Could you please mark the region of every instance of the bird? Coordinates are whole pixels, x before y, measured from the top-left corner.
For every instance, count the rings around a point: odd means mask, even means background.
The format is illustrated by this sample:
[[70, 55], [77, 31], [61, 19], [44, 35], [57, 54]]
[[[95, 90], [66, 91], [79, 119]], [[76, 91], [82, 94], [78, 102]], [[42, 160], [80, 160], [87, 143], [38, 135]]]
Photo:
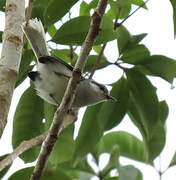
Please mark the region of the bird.
[[[22, 25], [22, 29], [26, 36], [32, 48], [37, 59], [37, 70], [35, 71], [28, 72], [29, 78], [33, 81], [38, 95], [43, 99], [49, 103], [58, 106], [61, 102], [67, 87], [69, 79], [72, 77], [73, 67], [65, 62], [61, 59], [55, 56], [51, 56], [48, 50], [43, 26], [40, 20], [36, 19], [30, 19], [29, 22]], [[82, 76], [81, 75], [81, 79], [77, 86], [76, 92], [75, 94], [75, 98], [73, 102], [72, 107], [78, 108], [80, 107], [92, 105], [105, 101], [109, 100], [116, 101], [116, 99], [110, 95], [108, 89], [104, 85], [97, 82], [91, 79], [87, 79]]]

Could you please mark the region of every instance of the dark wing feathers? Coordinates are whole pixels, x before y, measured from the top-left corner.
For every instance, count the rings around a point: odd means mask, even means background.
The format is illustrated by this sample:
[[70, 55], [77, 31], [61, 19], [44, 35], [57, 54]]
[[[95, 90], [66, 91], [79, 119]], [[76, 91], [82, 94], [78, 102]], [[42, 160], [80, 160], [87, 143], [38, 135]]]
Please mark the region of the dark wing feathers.
[[64, 65], [71, 71], [73, 71], [73, 67], [68, 64], [59, 58], [54, 56], [40, 56], [42, 57], [38, 57], [40, 58], [38, 59], [40, 63], [46, 64], [49, 63], [47, 64], [52, 63], [58, 63], [58, 62]]

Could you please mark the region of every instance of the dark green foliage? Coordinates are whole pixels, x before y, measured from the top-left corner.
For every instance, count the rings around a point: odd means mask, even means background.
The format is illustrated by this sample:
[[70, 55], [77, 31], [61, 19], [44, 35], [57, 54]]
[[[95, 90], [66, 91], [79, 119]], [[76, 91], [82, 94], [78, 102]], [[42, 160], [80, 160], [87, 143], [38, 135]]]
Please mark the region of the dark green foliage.
[[[48, 161], [42, 180], [54, 180], [58, 179], [69, 180], [73, 179], [84, 180], [88, 180], [95, 176], [99, 177], [103, 180], [143, 180], [140, 170], [131, 165], [125, 166], [121, 165], [119, 159], [121, 156], [145, 163], [153, 166], [154, 159], [158, 157], [165, 146], [166, 140], [166, 134], [165, 125], [169, 110], [166, 101], [158, 101], [157, 91], [147, 75], [159, 77], [172, 84], [176, 74], [176, 65], [175, 60], [165, 56], [159, 55], [150, 55], [150, 50], [141, 42], [148, 35], [144, 33], [132, 35], [124, 25], [118, 26], [115, 30], [114, 25], [115, 19], [122, 20], [128, 16], [132, 11], [134, 5], [139, 6], [143, 5], [144, 0], [108, 0], [109, 8], [104, 16], [99, 35], [89, 56], [83, 72], [85, 74], [91, 73], [103, 45], [113, 40], [117, 43], [117, 48], [112, 51], [115, 57], [118, 57], [116, 63], [110, 63], [110, 59], [106, 56], [106, 52], [102, 54], [100, 62], [96, 70], [101, 70], [111, 64], [123, 70], [123, 75], [115, 82], [111, 84], [112, 88], [110, 94], [118, 100], [116, 102], [108, 101], [86, 108], [77, 137], [74, 137], [75, 129], [73, 123], [61, 132]], [[72, 15], [65, 21], [69, 11], [72, 13], [75, 5], [79, 0], [34, 0], [31, 17], [41, 19], [45, 30], [49, 35], [51, 45], [50, 49], [51, 55], [55, 56], [74, 66], [79, 56], [79, 52], [76, 48], [83, 43], [90, 27], [91, 17], [98, 3], [98, 0], [93, 0], [88, 3], [84, 1], [80, 1], [80, 8], [76, 11], [80, 14], [73, 18]], [[33, 138], [47, 131], [52, 123], [53, 117], [57, 107], [47, 103], [37, 96], [32, 83], [31, 85], [22, 95], [16, 109], [13, 122], [13, 133], [12, 142], [14, 150], [22, 141]], [[36, 59], [28, 43], [25, 42], [24, 49], [17, 80], [15, 87], [19, 86], [27, 77], [27, 72], [31, 71], [34, 67]], [[140, 132], [142, 136], [142, 140], [127, 132], [114, 129], [123, 121], [126, 114]], [[87, 155], [91, 154], [94, 164], [99, 168], [99, 158], [104, 153], [108, 153], [110, 157], [106, 167], [97, 173], [88, 162]], [[16, 172], [7, 180], [29, 180], [34, 167], [27, 167]], [[26, 163], [36, 160], [40, 150], [40, 146], [31, 149], [19, 156]], [[174, 31], [176, 35], [176, 7], [175, 0], [170, 0], [173, 8]], [[170, 168], [176, 164], [176, 154], [174, 154], [169, 166]], [[5, 0], [0, 0], [0, 11], [4, 11]], [[9, 167], [0, 173], [1, 179], [8, 170]], [[112, 177], [111, 173], [111, 169], [115, 169], [118, 173]], [[2, 42], [2, 32], [0, 32], [0, 42]], [[60, 26], [54, 26], [56, 22]], [[146, 5], [142, 8], [147, 9]], [[64, 19], [62, 23], [60, 19]], [[4, 159], [3, 155], [0, 159]], [[113, 129], [113, 132], [109, 131]]]

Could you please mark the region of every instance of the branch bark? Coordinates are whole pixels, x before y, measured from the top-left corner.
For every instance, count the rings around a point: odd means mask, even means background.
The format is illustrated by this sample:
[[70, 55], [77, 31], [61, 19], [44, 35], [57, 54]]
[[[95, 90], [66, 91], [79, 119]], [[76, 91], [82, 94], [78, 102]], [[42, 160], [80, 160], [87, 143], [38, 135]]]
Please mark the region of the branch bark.
[[22, 142], [13, 152], [0, 162], [0, 171], [1, 171], [6, 167], [12, 163], [17, 157], [29, 149], [38, 145], [41, 145], [45, 139], [48, 133], [49, 132], [46, 132], [42, 134], [41, 135], [29, 140], [25, 141]]
[[89, 52], [90, 52], [93, 45], [99, 32], [100, 24], [106, 8], [108, 0], [99, 0], [99, 1], [96, 12], [93, 14], [91, 23], [89, 31], [85, 40], [81, 48], [80, 55], [73, 71], [73, 73], [72, 77], [69, 81], [65, 94], [59, 107], [55, 113], [52, 125], [51, 126], [50, 131], [46, 138], [41, 150], [38, 160], [30, 180], [40, 180], [43, 171], [48, 158], [58, 137], [58, 133], [60, 132], [62, 123], [63, 123], [64, 117], [68, 110], [71, 106], [73, 102], [77, 85], [80, 81], [81, 73], [85, 65]]
[[[17, 157], [26, 151], [36, 146], [41, 145], [46, 138], [48, 131], [46, 131], [46, 132], [36, 137], [29, 140], [24, 141], [10, 154], [4, 159], [1, 161], [0, 162], [0, 171], [1, 171], [6, 167], [12, 163]], [[71, 111], [69, 111], [64, 118], [64, 121], [62, 125], [62, 130], [63, 130], [69, 125], [74, 122], [77, 118], [78, 112], [78, 108], [77, 110], [76, 108]]]
[[25, 14], [25, 0], [7, 0], [6, 3], [6, 18], [5, 29], [3, 35], [3, 42], [1, 58], [0, 63], [0, 138], [2, 134], [4, 129], [7, 122], [7, 118], [14, 86], [17, 79], [17, 75], [21, 58], [22, 51], [23, 45], [23, 33], [21, 27], [22, 23], [24, 22]]

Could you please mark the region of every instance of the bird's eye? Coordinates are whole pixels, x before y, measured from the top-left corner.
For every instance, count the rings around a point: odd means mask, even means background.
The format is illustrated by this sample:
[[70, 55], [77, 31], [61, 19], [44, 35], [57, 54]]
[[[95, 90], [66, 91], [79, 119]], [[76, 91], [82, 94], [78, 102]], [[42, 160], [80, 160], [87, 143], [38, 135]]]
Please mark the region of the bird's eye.
[[103, 92], [108, 93], [108, 91], [106, 87], [105, 86], [101, 86], [100, 88]]

